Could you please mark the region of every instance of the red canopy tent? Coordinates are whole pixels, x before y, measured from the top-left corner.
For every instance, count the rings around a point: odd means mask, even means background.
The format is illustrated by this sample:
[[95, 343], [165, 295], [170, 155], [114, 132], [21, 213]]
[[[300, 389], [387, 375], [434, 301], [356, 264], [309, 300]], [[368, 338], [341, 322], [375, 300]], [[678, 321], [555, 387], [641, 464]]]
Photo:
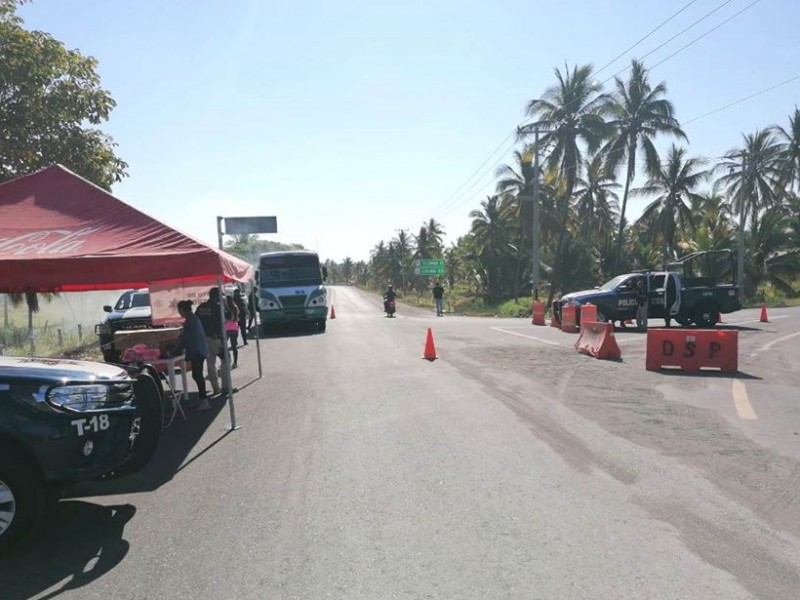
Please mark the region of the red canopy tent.
[[250, 264], [180, 232], [135, 209], [60, 165], [55, 166], [0, 184], [0, 292], [26, 292], [80, 291], [147, 287], [152, 283], [186, 283], [217, 280], [246, 282], [253, 278], [253, 269]]
[[[148, 287], [152, 284], [188, 284], [204, 282], [244, 282], [253, 280], [254, 270], [250, 264], [180, 232], [135, 209], [60, 165], [55, 165], [34, 173], [0, 184], [0, 292], [63, 292]], [[236, 426], [231, 386], [227, 386], [232, 428]], [[226, 359], [225, 372], [230, 383], [230, 362]]]

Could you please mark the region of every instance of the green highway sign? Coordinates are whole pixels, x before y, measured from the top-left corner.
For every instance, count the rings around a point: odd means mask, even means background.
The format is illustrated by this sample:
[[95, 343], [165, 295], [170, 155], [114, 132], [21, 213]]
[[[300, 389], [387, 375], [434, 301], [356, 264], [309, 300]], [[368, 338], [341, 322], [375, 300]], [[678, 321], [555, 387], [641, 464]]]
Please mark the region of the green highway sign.
[[415, 275], [426, 276], [443, 276], [445, 273], [445, 259], [419, 259], [415, 261]]

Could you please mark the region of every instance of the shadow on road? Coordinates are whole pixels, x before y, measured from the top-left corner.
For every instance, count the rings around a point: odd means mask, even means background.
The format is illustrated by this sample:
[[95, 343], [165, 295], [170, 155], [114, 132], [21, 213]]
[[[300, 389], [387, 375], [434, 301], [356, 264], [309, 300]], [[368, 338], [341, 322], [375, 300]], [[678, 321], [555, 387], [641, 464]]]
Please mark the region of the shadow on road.
[[[155, 490], [171, 480], [177, 472], [189, 464], [183, 465], [187, 457], [197, 444], [222, 410], [227, 410], [227, 403], [211, 398], [212, 410], [201, 412], [187, 411], [187, 421], [178, 416], [171, 426], [164, 430], [156, 452], [148, 464], [139, 472], [115, 479], [80, 482], [65, 490], [64, 497], [71, 498], [131, 493]], [[231, 430], [224, 432], [199, 452], [202, 454], [222, 440]]]
[[722, 372], [718, 370], [703, 370], [691, 372], [681, 370], [677, 368], [663, 368], [656, 372], [662, 375], [688, 377], [711, 378], [750, 380], [763, 380], [761, 377], [743, 372], [729, 373]]
[[5, 600], [27, 599], [54, 588], [41, 598], [47, 600], [56, 597], [66, 591], [78, 589], [100, 578], [121, 563], [128, 553], [129, 544], [123, 537], [125, 526], [136, 513], [136, 508], [130, 504], [110, 506], [104, 506], [78, 501], [61, 501], [45, 517], [38, 536], [29, 547], [12, 556], [0, 558], [0, 596]]
[[[267, 331], [263, 331], [258, 332], [258, 339], [271, 339], [293, 337], [302, 337], [322, 334], [314, 323], [295, 323], [297, 324], [270, 325]], [[254, 339], [256, 335], [255, 331], [250, 334], [249, 339]]]

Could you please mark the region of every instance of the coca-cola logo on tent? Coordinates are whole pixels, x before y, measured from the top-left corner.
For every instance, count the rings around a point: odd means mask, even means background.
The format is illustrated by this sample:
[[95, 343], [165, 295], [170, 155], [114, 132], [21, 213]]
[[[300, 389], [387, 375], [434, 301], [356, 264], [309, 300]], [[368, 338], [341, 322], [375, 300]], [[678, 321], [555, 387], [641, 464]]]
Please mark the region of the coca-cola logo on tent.
[[69, 254], [78, 251], [87, 241], [87, 236], [99, 229], [95, 227], [87, 227], [77, 230], [58, 229], [54, 230], [44, 230], [7, 238], [0, 238], [0, 254], [13, 255], [17, 256], [34, 254], [39, 255], [46, 255]]

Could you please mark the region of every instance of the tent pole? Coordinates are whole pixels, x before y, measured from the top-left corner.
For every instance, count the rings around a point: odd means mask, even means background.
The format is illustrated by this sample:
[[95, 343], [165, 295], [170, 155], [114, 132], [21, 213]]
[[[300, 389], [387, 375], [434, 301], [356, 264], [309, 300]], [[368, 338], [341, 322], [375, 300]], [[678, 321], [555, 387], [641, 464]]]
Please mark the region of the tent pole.
[[217, 275], [217, 286], [219, 291], [221, 331], [223, 336], [222, 340], [224, 361], [223, 362], [223, 386], [229, 406], [231, 423], [230, 429], [234, 430], [238, 429], [236, 422], [231, 371], [230, 355], [227, 337], [225, 330], [225, 321], [224, 317], [226, 297], [222, 283], [221, 275]]
[[261, 327], [259, 323], [259, 313], [258, 300], [256, 296], [256, 284], [253, 280], [251, 290], [252, 300], [252, 304], [255, 314], [253, 317], [253, 321], [256, 326], [256, 335], [255, 337], [258, 363], [259, 379], [263, 378], [262, 357], [260, 347], [260, 331]]

